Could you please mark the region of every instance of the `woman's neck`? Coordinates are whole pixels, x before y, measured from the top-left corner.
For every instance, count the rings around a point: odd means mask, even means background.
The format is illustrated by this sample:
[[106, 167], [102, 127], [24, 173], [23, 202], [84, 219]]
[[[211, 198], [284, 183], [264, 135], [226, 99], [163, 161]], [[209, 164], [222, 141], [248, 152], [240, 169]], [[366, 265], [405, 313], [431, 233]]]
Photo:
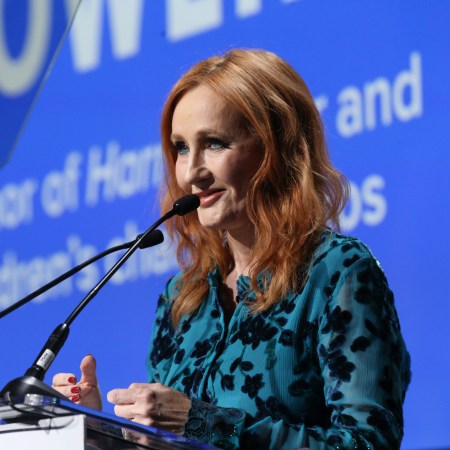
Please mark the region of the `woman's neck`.
[[250, 256], [254, 242], [254, 237], [253, 233], [243, 233], [241, 229], [239, 234], [235, 229], [234, 232], [227, 231], [227, 243], [233, 258], [233, 265], [225, 280], [223, 280], [219, 290], [226, 323], [228, 323], [236, 307], [237, 289], [237, 281], [240, 275], [249, 275]]
[[227, 231], [227, 242], [232, 255], [234, 264], [230, 274], [234, 273], [236, 278], [240, 275], [249, 275], [250, 258], [254, 243], [254, 233], [252, 232], [241, 233], [231, 232]]

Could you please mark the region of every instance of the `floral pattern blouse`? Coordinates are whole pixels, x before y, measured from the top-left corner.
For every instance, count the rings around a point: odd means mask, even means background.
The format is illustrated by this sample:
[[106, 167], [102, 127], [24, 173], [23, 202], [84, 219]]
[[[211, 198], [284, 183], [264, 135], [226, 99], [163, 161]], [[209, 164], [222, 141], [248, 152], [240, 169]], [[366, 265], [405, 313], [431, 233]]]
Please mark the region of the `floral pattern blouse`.
[[171, 321], [171, 302], [177, 294], [173, 289], [180, 275], [171, 279], [159, 300], [148, 360], [149, 382], [158, 382], [184, 393], [191, 398], [192, 404], [184, 436], [223, 448], [292, 449], [398, 449], [403, 435], [402, 405], [410, 376], [410, 361], [401, 333], [392, 293], [380, 265], [362, 242], [330, 231], [325, 234], [317, 250], [306, 282], [301, 290], [291, 293], [269, 309], [259, 314], [249, 314], [249, 305], [255, 298], [246, 276], [238, 278], [237, 307], [227, 325], [218, 294], [220, 280], [217, 271], [208, 275], [210, 288], [207, 298], [193, 315], [184, 317], [175, 330]]

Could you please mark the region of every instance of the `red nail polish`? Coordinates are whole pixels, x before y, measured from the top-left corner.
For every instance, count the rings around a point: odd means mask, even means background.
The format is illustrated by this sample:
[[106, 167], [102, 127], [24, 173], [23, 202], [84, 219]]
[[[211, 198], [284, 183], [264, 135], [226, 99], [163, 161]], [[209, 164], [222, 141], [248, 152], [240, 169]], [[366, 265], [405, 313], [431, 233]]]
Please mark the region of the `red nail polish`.
[[80, 388], [76, 386], [75, 386], [71, 388], [71, 392], [73, 393], [77, 393], [76, 394], [80, 392]]
[[74, 395], [76, 396], [73, 396], [69, 399], [73, 402], [77, 402], [80, 398], [80, 396], [78, 395]]
[[76, 378], [72, 376], [68, 378], [68, 382], [74, 384], [76, 382]]

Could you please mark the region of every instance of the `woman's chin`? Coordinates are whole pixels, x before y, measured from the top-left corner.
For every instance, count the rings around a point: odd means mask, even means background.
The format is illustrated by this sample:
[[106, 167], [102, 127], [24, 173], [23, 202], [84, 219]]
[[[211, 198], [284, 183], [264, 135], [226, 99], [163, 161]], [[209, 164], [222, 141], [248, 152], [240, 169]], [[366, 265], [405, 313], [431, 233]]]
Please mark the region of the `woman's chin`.
[[219, 221], [209, 220], [202, 220], [200, 217], [199, 221], [201, 226], [205, 228], [212, 229], [219, 229], [224, 228], [223, 224]]

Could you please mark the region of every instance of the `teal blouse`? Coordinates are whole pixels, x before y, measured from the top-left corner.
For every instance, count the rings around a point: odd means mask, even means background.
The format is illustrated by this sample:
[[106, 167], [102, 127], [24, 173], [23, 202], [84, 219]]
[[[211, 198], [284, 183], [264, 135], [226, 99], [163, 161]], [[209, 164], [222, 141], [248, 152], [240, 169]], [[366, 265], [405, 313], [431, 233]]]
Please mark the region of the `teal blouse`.
[[218, 294], [220, 277], [217, 271], [208, 275], [209, 292], [201, 306], [192, 316], [183, 317], [175, 330], [171, 321], [171, 301], [177, 296], [174, 287], [180, 275], [171, 278], [159, 300], [148, 360], [149, 382], [158, 382], [184, 393], [191, 398], [192, 404], [185, 430], [185, 436], [223, 448], [294, 449], [305, 447], [312, 449], [398, 449], [403, 435], [402, 405], [410, 376], [410, 361], [401, 333], [392, 293], [380, 265], [365, 245], [357, 239], [327, 231], [317, 249], [304, 287], [288, 295], [268, 310], [257, 314], [249, 314], [249, 306], [255, 298], [246, 276], [239, 277], [237, 284], [237, 307], [227, 325]]

